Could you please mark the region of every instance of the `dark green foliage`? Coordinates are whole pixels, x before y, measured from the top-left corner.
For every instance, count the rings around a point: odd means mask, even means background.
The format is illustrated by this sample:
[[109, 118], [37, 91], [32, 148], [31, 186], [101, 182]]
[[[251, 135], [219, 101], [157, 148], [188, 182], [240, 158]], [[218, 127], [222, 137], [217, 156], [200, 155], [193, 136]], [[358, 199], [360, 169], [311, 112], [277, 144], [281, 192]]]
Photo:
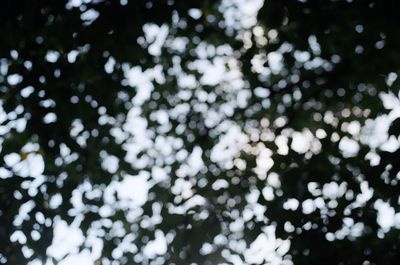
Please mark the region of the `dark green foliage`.
[[[386, 202], [398, 213], [399, 208], [400, 150], [397, 145], [400, 133], [400, 119], [383, 105], [382, 94], [398, 99], [400, 63], [400, 2], [395, 0], [330, 0], [266, 0], [258, 12], [256, 22], [249, 26], [240, 23], [240, 11], [231, 1], [146, 0], [124, 1], [85, 1], [76, 7], [67, 1], [39, 1], [7, 0], [0, 3], [0, 218], [0, 264], [24, 264], [33, 260], [47, 261], [46, 249], [52, 244], [54, 224], [61, 219], [69, 223], [82, 218], [79, 227], [86, 237], [95, 226], [104, 244], [96, 265], [116, 260], [121, 264], [234, 264], [232, 256], [253, 264], [268, 264], [268, 259], [250, 262], [244, 250], [272, 226], [277, 238], [291, 241], [289, 250], [278, 244], [276, 251], [287, 264], [398, 264], [400, 243], [399, 226], [383, 229], [378, 222], [379, 203]], [[118, 203], [118, 194], [107, 195], [107, 187], [132, 176], [145, 174], [150, 187], [147, 200], [134, 218], [131, 206]], [[386, 117], [390, 128], [381, 131], [396, 143], [393, 148], [384, 148], [381, 141], [374, 146], [370, 138], [377, 117]], [[141, 102], [133, 100], [146, 86], [138, 80], [129, 80], [129, 70], [133, 67], [153, 76], [151, 94]], [[7, 162], [12, 157], [21, 164], [36, 156], [44, 160], [42, 176], [21, 170]], [[167, 250], [152, 257], [144, 255], [146, 245], [160, 233], [167, 237]], [[158, 40], [144, 37], [152, 29], [143, 30], [149, 25], [166, 26], [166, 37], [159, 50], [151, 50]], [[146, 138], [151, 144], [141, 143], [129, 116], [145, 121]], [[222, 61], [222, 76], [215, 82], [206, 80], [208, 68]], [[232, 157], [219, 158], [224, 152], [221, 143], [227, 134], [235, 151]], [[76, 210], [72, 198], [79, 189], [84, 209]], [[118, 166], [112, 171], [103, 165], [107, 157], [117, 158]], [[114, 250], [127, 240], [135, 246], [117, 255]], [[235, 22], [225, 17], [230, 11], [239, 14], [239, 20]], [[19, 221], [22, 207], [30, 208], [23, 221]], [[26, 241], [14, 239], [18, 230], [24, 233]], [[304, 150], [297, 148], [299, 140], [309, 142]], [[158, 180], [156, 170], [164, 171], [166, 177]], [[51, 206], [55, 196], [62, 201], [58, 206]], [[104, 214], [104, 206], [112, 207], [111, 214]], [[192, 80], [190, 85], [183, 83], [184, 76]], [[345, 151], [352, 145], [357, 147], [355, 152]], [[181, 49], [174, 41], [184, 42]], [[82, 244], [81, 249], [90, 248], [89, 244]], [[89, 12], [98, 14], [94, 21]], [[114, 231], [117, 225], [123, 234]]]

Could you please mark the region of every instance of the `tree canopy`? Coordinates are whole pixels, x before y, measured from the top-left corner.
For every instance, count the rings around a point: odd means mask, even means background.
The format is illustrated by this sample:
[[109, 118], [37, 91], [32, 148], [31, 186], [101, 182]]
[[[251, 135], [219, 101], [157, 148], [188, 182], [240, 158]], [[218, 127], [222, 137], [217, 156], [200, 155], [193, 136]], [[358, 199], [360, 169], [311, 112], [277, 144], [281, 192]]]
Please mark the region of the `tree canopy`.
[[52, 1], [4, 0], [0, 5], [0, 264], [58, 264], [68, 253], [58, 256], [51, 252], [56, 225], [62, 222], [80, 229], [85, 239], [79, 244], [79, 251], [89, 251], [99, 264], [398, 264], [400, 245], [399, 179], [400, 163], [399, 75], [400, 67], [400, 2], [395, 0], [250, 0], [195, 1], [175, 0], [88, 0]]

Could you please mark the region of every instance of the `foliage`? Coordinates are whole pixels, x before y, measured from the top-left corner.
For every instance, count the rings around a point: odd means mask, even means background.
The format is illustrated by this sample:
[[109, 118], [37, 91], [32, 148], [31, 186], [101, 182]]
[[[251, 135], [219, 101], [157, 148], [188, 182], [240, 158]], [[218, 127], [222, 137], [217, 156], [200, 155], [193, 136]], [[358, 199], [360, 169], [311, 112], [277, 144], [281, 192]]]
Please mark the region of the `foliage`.
[[[2, 32], [0, 39], [0, 164], [0, 263], [21, 264], [36, 260], [59, 262], [48, 255], [55, 224], [61, 220], [79, 225], [86, 238], [99, 237], [104, 246], [96, 264], [107, 264], [115, 260], [122, 264], [237, 264], [237, 259], [250, 264], [395, 264], [399, 257], [399, 191], [400, 149], [398, 144], [400, 129], [395, 107], [383, 106], [391, 101], [398, 102], [398, 74], [400, 66], [399, 1], [341, 0], [322, 1], [269, 0], [259, 6], [257, 18], [241, 13], [243, 8], [257, 7], [257, 1], [98, 1], [8, 1], [1, 2], [0, 21]], [[145, 176], [149, 189], [146, 201], [138, 206], [120, 196], [115, 187], [133, 176]], [[146, 248], [159, 236], [167, 241], [166, 250], [148, 254]], [[384, 226], [379, 213], [386, 205], [397, 223]], [[271, 246], [261, 246], [258, 255], [251, 252], [265, 239]], [[94, 248], [87, 239], [80, 249]]]

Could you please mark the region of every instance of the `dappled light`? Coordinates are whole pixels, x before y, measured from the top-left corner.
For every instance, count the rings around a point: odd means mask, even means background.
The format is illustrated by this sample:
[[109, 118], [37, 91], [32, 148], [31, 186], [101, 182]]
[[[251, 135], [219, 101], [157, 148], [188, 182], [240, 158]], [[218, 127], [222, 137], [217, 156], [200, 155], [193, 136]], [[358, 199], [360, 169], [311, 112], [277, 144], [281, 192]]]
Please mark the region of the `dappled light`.
[[20, 0], [0, 4], [0, 205], [0, 264], [66, 265], [71, 264], [115, 265], [120, 264], [241, 264], [295, 265], [300, 264], [397, 264], [400, 251], [400, 196], [400, 100], [399, 96], [400, 52], [400, 2], [393, 1], [231, 0], [212, 1], [80, 0], [35, 2]]

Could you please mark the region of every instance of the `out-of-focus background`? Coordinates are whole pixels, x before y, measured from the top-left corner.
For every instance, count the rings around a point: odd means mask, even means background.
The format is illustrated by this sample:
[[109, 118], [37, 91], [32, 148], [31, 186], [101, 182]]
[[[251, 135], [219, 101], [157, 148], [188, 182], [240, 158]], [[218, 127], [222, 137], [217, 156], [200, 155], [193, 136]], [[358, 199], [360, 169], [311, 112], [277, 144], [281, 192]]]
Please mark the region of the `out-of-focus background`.
[[217, 1], [153, 0], [90, 0], [52, 1], [4, 0], [0, 5], [0, 264], [114, 264], [386, 264], [397, 264], [400, 245], [399, 181], [400, 177], [400, 107], [398, 74], [400, 69], [400, 2], [365, 0], [225, 0]]

